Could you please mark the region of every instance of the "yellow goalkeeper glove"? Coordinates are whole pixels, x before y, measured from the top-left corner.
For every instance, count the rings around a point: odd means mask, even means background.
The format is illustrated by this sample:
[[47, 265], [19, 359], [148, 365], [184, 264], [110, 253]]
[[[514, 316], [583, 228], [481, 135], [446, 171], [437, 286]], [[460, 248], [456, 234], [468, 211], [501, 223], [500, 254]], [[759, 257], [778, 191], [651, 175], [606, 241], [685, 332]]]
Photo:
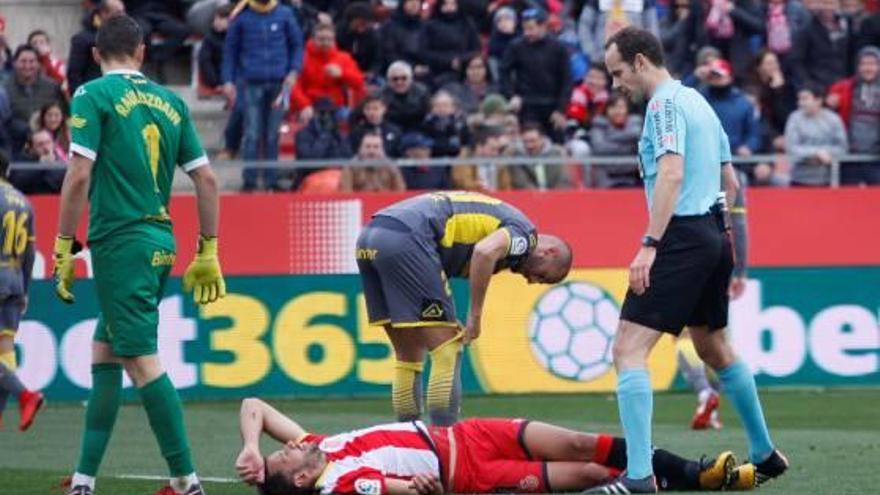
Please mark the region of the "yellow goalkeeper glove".
[[55, 264], [53, 275], [56, 283], [55, 288], [56, 295], [64, 302], [70, 304], [75, 303], [75, 298], [71, 290], [75, 279], [73, 255], [81, 249], [81, 245], [72, 237], [57, 235], [55, 242], [53, 255]]
[[186, 269], [183, 280], [184, 290], [188, 292], [192, 290], [195, 303], [200, 304], [207, 304], [225, 296], [226, 292], [225, 282], [222, 275], [218, 257], [217, 237], [199, 237], [197, 252], [195, 258]]

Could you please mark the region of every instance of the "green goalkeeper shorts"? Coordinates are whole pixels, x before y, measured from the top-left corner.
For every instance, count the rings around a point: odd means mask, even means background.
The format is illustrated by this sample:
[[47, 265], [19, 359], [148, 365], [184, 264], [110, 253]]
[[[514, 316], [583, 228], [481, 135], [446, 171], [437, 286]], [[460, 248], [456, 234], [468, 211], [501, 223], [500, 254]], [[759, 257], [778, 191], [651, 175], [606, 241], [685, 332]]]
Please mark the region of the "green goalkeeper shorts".
[[100, 311], [94, 340], [110, 344], [115, 355], [121, 357], [133, 357], [157, 354], [157, 331], [159, 320], [158, 307], [163, 294], [165, 285], [175, 260], [175, 248], [173, 234], [169, 231], [155, 229], [148, 237], [142, 232], [112, 236], [90, 244], [93, 270]]

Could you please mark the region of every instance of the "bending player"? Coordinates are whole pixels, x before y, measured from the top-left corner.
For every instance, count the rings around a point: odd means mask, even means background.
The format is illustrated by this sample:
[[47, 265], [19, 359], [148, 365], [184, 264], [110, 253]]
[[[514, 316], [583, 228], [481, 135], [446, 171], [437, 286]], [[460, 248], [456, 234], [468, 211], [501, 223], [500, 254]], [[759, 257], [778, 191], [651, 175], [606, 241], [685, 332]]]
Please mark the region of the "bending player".
[[[580, 491], [617, 475], [626, 464], [625, 440], [608, 435], [581, 433], [544, 423], [515, 419], [467, 419], [448, 427], [427, 427], [419, 421], [381, 425], [328, 437], [308, 433], [298, 424], [261, 400], [252, 398], [242, 401], [240, 424], [243, 447], [236, 462], [237, 473], [245, 482], [256, 485], [262, 495], [289, 495], [310, 493], [352, 495], [425, 495], [437, 493], [495, 493], [499, 492], [536, 493]], [[695, 461], [685, 459], [662, 449], [656, 449], [652, 457], [659, 484], [664, 490], [719, 490], [726, 486], [736, 462], [732, 452], [723, 452], [716, 459]], [[285, 445], [265, 458], [259, 451], [259, 440], [263, 433]]]
[[[466, 192], [426, 193], [394, 204], [378, 212], [358, 237], [356, 253], [370, 324], [383, 326], [394, 348], [396, 361], [392, 387], [392, 403], [399, 422], [420, 418], [422, 404], [421, 375], [426, 354], [430, 355], [432, 363], [427, 394], [427, 408], [433, 425], [451, 425], [457, 418], [460, 405], [460, 363], [463, 345], [479, 337], [482, 306], [492, 274], [504, 269], [519, 273], [531, 283], [555, 283], [564, 279], [570, 269], [572, 257], [570, 247], [558, 237], [538, 234], [532, 222], [516, 208], [499, 200], [482, 194]], [[463, 334], [458, 322], [447, 277], [469, 278], [470, 284], [470, 310]], [[475, 139], [491, 143], [493, 136], [481, 135]]]
[[2, 230], [3, 245], [0, 251], [0, 427], [2, 427], [2, 415], [11, 394], [18, 399], [20, 414], [19, 429], [25, 432], [31, 425], [44, 402], [43, 393], [27, 390], [16, 375], [17, 365], [14, 344], [14, 339], [22, 315], [27, 308], [28, 300], [27, 296], [32, 274], [34, 259], [34, 221], [33, 210], [27, 198], [6, 181], [9, 167], [9, 160], [6, 154], [0, 150], [0, 213], [3, 219]]

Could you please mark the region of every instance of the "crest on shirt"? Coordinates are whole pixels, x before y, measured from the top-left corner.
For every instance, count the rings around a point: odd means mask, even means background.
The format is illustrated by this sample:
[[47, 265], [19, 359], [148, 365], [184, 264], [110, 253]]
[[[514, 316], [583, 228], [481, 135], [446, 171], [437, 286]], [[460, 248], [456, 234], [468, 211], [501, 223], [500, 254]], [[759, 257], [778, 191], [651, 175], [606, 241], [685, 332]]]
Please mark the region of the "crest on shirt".
[[381, 495], [381, 482], [378, 480], [360, 478], [355, 483], [355, 490], [358, 494], [363, 495]]
[[520, 489], [525, 492], [532, 492], [538, 489], [539, 485], [539, 481], [537, 476], [533, 475], [528, 475], [520, 480], [519, 485]]
[[525, 254], [528, 250], [529, 245], [529, 241], [524, 237], [515, 237], [511, 239], [510, 255], [517, 256]]
[[78, 87], [74, 93], [73, 97], [79, 97], [84, 95], [88, 92], [87, 91], [84, 85], [82, 85]]
[[87, 119], [75, 114], [68, 119], [68, 125], [73, 128], [80, 129], [84, 128], [88, 124]]

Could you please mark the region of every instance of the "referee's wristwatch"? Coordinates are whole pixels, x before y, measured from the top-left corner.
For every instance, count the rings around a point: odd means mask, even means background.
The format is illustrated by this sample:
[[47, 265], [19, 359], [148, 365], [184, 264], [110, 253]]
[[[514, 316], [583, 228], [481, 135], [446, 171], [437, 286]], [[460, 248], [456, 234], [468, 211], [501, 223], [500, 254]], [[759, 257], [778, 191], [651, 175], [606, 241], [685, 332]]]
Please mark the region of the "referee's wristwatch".
[[642, 236], [641, 245], [644, 247], [656, 248], [660, 245], [660, 240], [648, 235]]

